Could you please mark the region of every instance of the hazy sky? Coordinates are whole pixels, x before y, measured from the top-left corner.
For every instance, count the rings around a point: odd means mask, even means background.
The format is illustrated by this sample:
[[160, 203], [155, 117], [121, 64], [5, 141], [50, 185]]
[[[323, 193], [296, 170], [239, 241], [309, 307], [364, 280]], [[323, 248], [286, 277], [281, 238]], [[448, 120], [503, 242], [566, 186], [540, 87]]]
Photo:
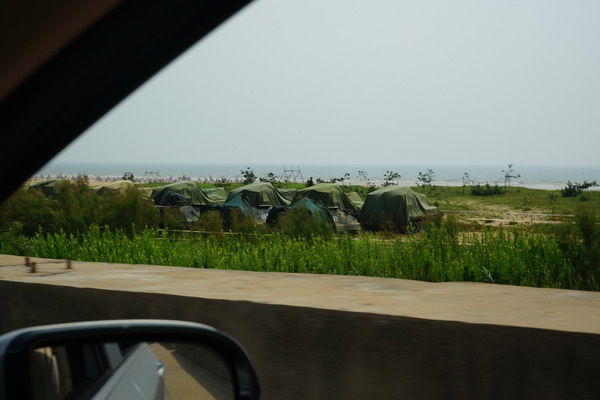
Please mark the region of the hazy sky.
[[55, 160], [67, 162], [179, 162], [261, 164], [352, 163], [359, 159], [362, 164], [440, 164], [599, 165], [600, 129], [600, 0], [482, 1], [406, 0], [258, 0], [195, 46], [90, 129]]

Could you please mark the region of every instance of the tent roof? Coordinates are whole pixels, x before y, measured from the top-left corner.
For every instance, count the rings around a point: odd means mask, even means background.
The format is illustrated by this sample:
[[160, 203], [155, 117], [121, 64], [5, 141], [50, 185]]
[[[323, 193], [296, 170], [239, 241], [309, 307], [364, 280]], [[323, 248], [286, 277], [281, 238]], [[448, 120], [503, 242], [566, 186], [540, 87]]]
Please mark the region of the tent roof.
[[134, 183], [129, 180], [119, 180], [114, 182], [108, 183], [98, 183], [91, 188], [99, 194], [104, 194], [109, 193], [114, 194], [119, 193], [123, 193], [129, 189], [136, 189]]
[[420, 220], [426, 214], [439, 212], [438, 208], [430, 205], [425, 195], [414, 192], [410, 187], [390, 186], [369, 193], [359, 215], [359, 221], [367, 227], [376, 228], [387, 222], [392, 222], [398, 225], [405, 225], [412, 221]]
[[280, 188], [278, 189], [277, 189], [283, 197], [284, 196], [288, 201], [289, 199], [290, 203], [293, 201], [298, 191], [297, 189], [291, 188]]
[[230, 208], [235, 208], [250, 217], [253, 217], [253, 213], [252, 208], [247, 197], [244, 193], [240, 193], [230, 198], [227, 202], [226, 202], [216, 207], [218, 210], [222, 210]]
[[361, 197], [357, 192], [348, 192], [347, 195], [351, 202], [352, 201], [359, 209], [363, 207], [364, 201]]
[[168, 205], [172, 196], [171, 193], [176, 193], [183, 196], [188, 204], [219, 204], [225, 201], [225, 195], [224, 190], [219, 190], [223, 188], [216, 188], [217, 190], [210, 190], [201, 189], [194, 183], [187, 181], [178, 182], [156, 188], [152, 192], [151, 197], [157, 205]]
[[353, 203], [338, 185], [330, 183], [322, 183], [305, 188], [298, 191], [298, 194], [303, 197], [307, 197], [313, 200], [322, 202], [326, 207], [333, 208], [338, 208], [343, 211], [345, 211], [353, 215], [358, 215], [359, 211], [359, 207]]
[[230, 191], [227, 197], [227, 202], [239, 194], [244, 194], [252, 207], [266, 206], [267, 205], [271, 207], [289, 205], [291, 202], [270, 183], [266, 182], [257, 182], [237, 188]]

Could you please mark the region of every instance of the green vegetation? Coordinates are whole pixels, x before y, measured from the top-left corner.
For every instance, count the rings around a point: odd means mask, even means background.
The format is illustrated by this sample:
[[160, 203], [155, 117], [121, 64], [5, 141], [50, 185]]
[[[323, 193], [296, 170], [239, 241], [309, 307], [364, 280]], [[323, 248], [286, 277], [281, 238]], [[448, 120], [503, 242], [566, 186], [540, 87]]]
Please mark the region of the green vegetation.
[[499, 186], [496, 183], [493, 187], [488, 183], [487, 183], [483, 186], [479, 184], [470, 186], [470, 191], [471, 195], [476, 196], [484, 196], [499, 195], [503, 193]]
[[86, 179], [79, 179], [73, 182], [66, 180], [57, 184], [55, 197], [48, 197], [40, 190], [35, 189], [31, 190], [20, 189], [0, 206], [0, 229], [7, 229], [15, 222], [19, 222], [22, 226], [23, 233], [27, 235], [33, 235], [40, 229], [49, 233], [62, 231], [67, 233], [84, 232], [92, 225], [107, 225], [113, 228], [129, 230], [132, 225], [141, 227], [148, 226], [158, 226], [159, 216], [152, 201], [145, 198], [138, 190], [132, 189], [120, 194], [103, 196], [96, 194], [87, 184]]
[[589, 182], [585, 181], [581, 184], [576, 182], [572, 184], [569, 180], [566, 186], [560, 192], [563, 197], [576, 197], [581, 194], [583, 200], [589, 199], [589, 195], [586, 190], [594, 186], [598, 186], [596, 181]]
[[[431, 202], [439, 204], [441, 210], [459, 210], [426, 223], [418, 234], [409, 229], [406, 236], [392, 232], [362, 233], [355, 237], [337, 235], [322, 221], [308, 218], [303, 210], [288, 210], [274, 227], [269, 228], [240, 213], [224, 215], [214, 211], [203, 212], [194, 228], [205, 233], [174, 231], [189, 228], [181, 219], [176, 208], [163, 209], [162, 220], [151, 201], [135, 190], [113, 195], [99, 195], [90, 189], [84, 179], [59, 183], [54, 197], [48, 197], [39, 190], [20, 190], [0, 206], [0, 253], [94, 261], [171, 265], [192, 267], [374, 276], [436, 281], [468, 281], [591, 290], [600, 290], [600, 192], [586, 190], [585, 196], [563, 197], [561, 192], [508, 187], [491, 196], [475, 196], [463, 187], [439, 187], [426, 191]], [[486, 220], [506, 217], [507, 213], [532, 215], [553, 214], [545, 220], [526, 224], [510, 219], [497, 226], [485, 226]], [[344, 192], [356, 191], [364, 198], [373, 186], [341, 185]], [[284, 183], [283, 187], [304, 188], [303, 184]], [[197, 184], [202, 187], [214, 187], [216, 184]], [[168, 230], [158, 230], [161, 222]], [[236, 188], [242, 184], [229, 184]]]
[[102, 229], [94, 225], [86, 233], [68, 234], [61, 231], [45, 234], [40, 232], [33, 237], [22, 236], [18, 225], [0, 235], [0, 252], [13, 254], [52, 258], [69, 258], [77, 260], [243, 270], [355, 275], [401, 278], [438, 282], [447, 281], [469, 281], [545, 287], [596, 290], [600, 288], [597, 252], [598, 228], [587, 219], [578, 226], [591, 231], [576, 236], [585, 238], [581, 245], [565, 236], [570, 249], [565, 251], [562, 244], [546, 234], [518, 229], [485, 230], [479, 235], [459, 234], [452, 221], [428, 225], [420, 235], [397, 236], [384, 240], [382, 235], [363, 234], [358, 238], [343, 236], [332, 239], [316, 235], [307, 238], [295, 235], [216, 235], [181, 234], [149, 229], [128, 233], [120, 229]]
[[[499, 206], [521, 212], [525, 207], [540, 213], [557, 214], [575, 214], [576, 209], [582, 202], [579, 198], [567, 197], [562, 197], [559, 190], [547, 190], [531, 189], [520, 187], [507, 187], [506, 191], [502, 190], [502, 194], [491, 196], [472, 196], [469, 191], [463, 191], [463, 187], [451, 187], [437, 186], [436, 190], [426, 193], [431, 202], [437, 202], [442, 210], [487, 210], [491, 207]], [[592, 210], [600, 211], [600, 191], [588, 191], [589, 200], [585, 202]]]

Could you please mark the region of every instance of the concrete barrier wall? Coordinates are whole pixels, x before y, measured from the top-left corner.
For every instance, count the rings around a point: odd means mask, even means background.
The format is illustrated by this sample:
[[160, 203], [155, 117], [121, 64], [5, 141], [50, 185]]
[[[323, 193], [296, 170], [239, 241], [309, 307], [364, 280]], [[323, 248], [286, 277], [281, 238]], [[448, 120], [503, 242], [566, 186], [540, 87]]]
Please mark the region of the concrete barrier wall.
[[270, 305], [239, 301], [213, 300], [181, 296], [74, 288], [52, 285], [0, 281], [0, 332], [42, 324], [107, 319], [140, 318], [176, 319], [206, 323], [236, 337], [249, 353], [257, 370], [265, 399], [326, 399], [337, 398], [360, 399], [432, 399], [449, 398], [472, 399], [597, 399], [600, 395], [600, 335], [489, 325], [470, 324], [308, 308]]

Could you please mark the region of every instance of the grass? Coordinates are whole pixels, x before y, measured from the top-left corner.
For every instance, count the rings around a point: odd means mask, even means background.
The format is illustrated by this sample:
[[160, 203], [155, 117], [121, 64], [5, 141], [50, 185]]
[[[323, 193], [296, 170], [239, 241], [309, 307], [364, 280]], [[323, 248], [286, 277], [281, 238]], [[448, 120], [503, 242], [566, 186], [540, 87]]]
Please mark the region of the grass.
[[576, 208], [583, 203], [595, 209], [600, 211], [600, 191], [588, 191], [589, 200], [582, 202], [581, 197], [567, 198], [560, 196], [560, 190], [544, 190], [519, 187], [510, 187], [502, 194], [490, 196], [471, 196], [469, 188], [455, 187], [436, 187], [436, 190], [413, 188], [414, 190], [425, 193], [432, 203], [437, 202], [442, 209], [459, 209], [480, 210], [490, 206], [505, 206], [518, 211], [525, 211], [538, 210], [543, 213], [554, 214], [574, 214]]
[[[239, 217], [226, 228], [219, 213], [203, 213], [196, 229], [214, 232], [207, 235], [158, 231], [159, 217], [151, 202], [136, 190], [113, 196], [100, 196], [91, 191], [83, 181], [61, 184], [55, 197], [47, 198], [38, 191], [21, 190], [0, 206], [0, 253], [93, 261], [184, 266], [189, 267], [390, 277], [431, 281], [467, 281], [590, 290], [600, 290], [600, 282], [600, 192], [590, 192], [588, 200], [561, 197], [559, 192], [520, 188], [510, 188], [501, 194], [489, 196], [471, 196], [468, 189], [459, 187], [415, 188], [428, 195], [431, 203], [438, 203], [440, 208], [460, 211], [428, 223], [419, 234], [399, 235], [393, 232], [363, 233], [355, 237], [333, 235], [330, 229], [308, 223], [305, 215], [290, 213], [266, 236], [267, 227]], [[527, 225], [512, 219], [518, 210], [561, 214], [550, 218], [559, 222]], [[504, 217], [506, 223], [498, 227], [486, 227], [489, 220]], [[163, 215], [163, 225], [179, 230], [178, 220], [168, 225]]]
[[443, 223], [440, 227], [430, 226], [420, 235], [398, 236], [384, 240], [382, 236], [365, 233], [356, 238], [342, 236], [332, 239], [316, 236], [306, 238], [284, 235], [225, 235], [213, 236], [170, 233], [149, 228], [131, 233], [92, 226], [87, 232], [67, 235], [63, 232], [49, 234], [39, 233], [32, 237], [21, 235], [17, 227], [0, 235], [0, 253], [52, 258], [68, 258], [76, 260], [240, 270], [370, 276], [411, 279], [435, 282], [463, 281], [574, 289], [598, 290], [597, 266], [583, 265], [577, 268], [559, 243], [547, 234], [519, 229], [488, 229], [478, 235], [459, 234], [451, 224]]

